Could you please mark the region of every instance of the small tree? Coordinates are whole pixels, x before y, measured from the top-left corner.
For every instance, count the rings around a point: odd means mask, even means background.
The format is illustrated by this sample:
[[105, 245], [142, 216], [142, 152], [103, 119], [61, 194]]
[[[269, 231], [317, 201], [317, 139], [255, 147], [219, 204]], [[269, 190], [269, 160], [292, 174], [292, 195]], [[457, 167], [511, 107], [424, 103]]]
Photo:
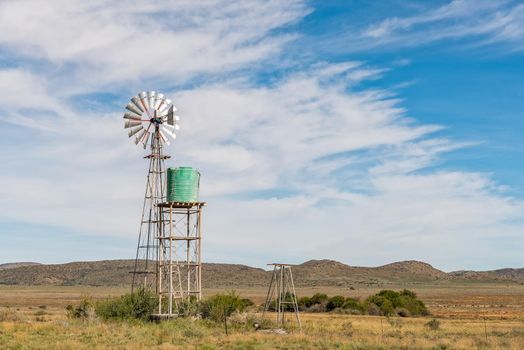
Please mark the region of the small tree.
[[203, 301], [200, 306], [200, 311], [203, 318], [211, 319], [218, 322], [222, 322], [226, 318], [230, 316], [236, 311], [242, 312], [246, 308], [249, 303], [245, 299], [241, 299], [239, 295], [235, 291], [231, 291], [226, 294], [218, 294], [211, 297]]
[[338, 295], [336, 296], [330, 297], [327, 303], [326, 308], [327, 311], [331, 311], [337, 308], [341, 308], [344, 304], [346, 300], [345, 299], [343, 296]]
[[327, 295], [322, 293], [315, 293], [310, 299], [311, 305], [320, 304], [328, 301], [328, 299], [329, 299]]
[[365, 307], [359, 301], [359, 300], [352, 298], [347, 298], [344, 303], [342, 307], [345, 309], [352, 310], [356, 311], [357, 313], [361, 313], [364, 311]]
[[119, 297], [109, 299], [98, 302], [95, 307], [95, 311], [98, 316], [104, 319], [109, 319], [113, 318], [126, 319], [136, 318], [137, 319], [149, 319], [154, 310], [158, 305], [158, 300], [156, 296], [153, 292], [142, 288], [130, 294], [126, 294]]

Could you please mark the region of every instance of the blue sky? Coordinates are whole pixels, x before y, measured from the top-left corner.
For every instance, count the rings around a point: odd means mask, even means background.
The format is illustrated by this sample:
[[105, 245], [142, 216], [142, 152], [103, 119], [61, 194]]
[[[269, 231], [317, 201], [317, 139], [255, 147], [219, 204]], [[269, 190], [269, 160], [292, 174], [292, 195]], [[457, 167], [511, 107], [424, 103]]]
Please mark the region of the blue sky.
[[[225, 1], [116, 4], [108, 1], [55, 1], [52, 5], [29, 1], [5, 1], [0, 4], [0, 232], [0, 262], [22, 261], [59, 262], [133, 257], [147, 165], [141, 158], [145, 153], [126, 138], [121, 115], [129, 97], [143, 90], [157, 90], [171, 97], [180, 112], [181, 131], [168, 150], [173, 156], [171, 166], [194, 165], [202, 171], [202, 195], [206, 202], [204, 258], [209, 261], [242, 263], [259, 266], [274, 260], [298, 263], [315, 258], [330, 258], [354, 265], [374, 266], [398, 260], [419, 259], [445, 270], [523, 267], [520, 251], [524, 248], [523, 105], [524, 5], [517, 1], [408, 1], [366, 2], [250, 1], [239, 4]], [[275, 249], [276, 240], [286, 243]]]

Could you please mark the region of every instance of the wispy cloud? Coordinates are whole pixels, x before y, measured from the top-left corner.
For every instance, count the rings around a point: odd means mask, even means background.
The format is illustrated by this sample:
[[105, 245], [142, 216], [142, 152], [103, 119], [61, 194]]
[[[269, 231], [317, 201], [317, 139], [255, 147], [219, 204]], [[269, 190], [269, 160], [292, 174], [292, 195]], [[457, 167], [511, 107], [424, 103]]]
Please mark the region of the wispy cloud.
[[352, 41], [354, 50], [370, 49], [376, 47], [408, 47], [422, 45], [446, 39], [466, 39], [471, 41], [467, 44], [472, 46], [495, 44], [506, 44], [508, 50], [524, 50], [524, 5], [517, 1], [498, 1], [454, 0], [447, 4], [433, 9], [428, 9], [416, 15], [405, 17], [391, 17], [370, 25], [359, 33]]
[[72, 85], [66, 83], [71, 79], [76, 79], [75, 89], [114, 84], [121, 82], [142, 82], [146, 79], [156, 79], [172, 85], [172, 79], [183, 80], [201, 73], [224, 73], [277, 54], [284, 43], [293, 38], [293, 34], [274, 35], [272, 31], [297, 21], [310, 11], [299, 1], [250, 1], [238, 3], [217, 0], [200, 2], [172, 1], [157, 3], [145, 3], [138, 1], [116, 3], [109, 1], [55, 1], [48, 3], [36, 1], [8, 1], [0, 3], [0, 45], [21, 59], [41, 60], [51, 64], [48, 73], [68, 71], [67, 79], [59, 74], [54, 76], [70, 89]]

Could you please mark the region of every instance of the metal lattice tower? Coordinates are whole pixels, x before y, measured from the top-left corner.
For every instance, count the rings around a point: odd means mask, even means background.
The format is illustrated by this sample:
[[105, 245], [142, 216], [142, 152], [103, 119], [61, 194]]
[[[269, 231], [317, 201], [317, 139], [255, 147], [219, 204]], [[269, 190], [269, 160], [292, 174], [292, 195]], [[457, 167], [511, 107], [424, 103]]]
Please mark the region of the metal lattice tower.
[[273, 301], [276, 313], [276, 324], [278, 328], [283, 328], [286, 320], [286, 313], [291, 311], [289, 308], [294, 312], [299, 330], [301, 330], [301, 324], [297, 298], [291, 268], [292, 265], [279, 263], [267, 264], [274, 267], [263, 312], [263, 319], [270, 308]]
[[133, 274], [132, 287], [132, 291], [137, 288], [143, 288], [152, 290], [158, 292], [157, 282], [158, 266], [158, 241], [156, 238], [161, 230], [161, 222], [160, 213], [157, 209], [157, 205], [165, 201], [165, 169], [164, 160], [170, 158], [168, 155], [164, 155], [162, 151], [162, 145], [159, 133], [155, 133], [151, 139], [151, 154], [145, 157], [149, 162], [149, 167], [142, 213], [140, 224], [140, 229]]
[[142, 144], [145, 149], [149, 147], [152, 152], [144, 158], [149, 159], [149, 165], [142, 213], [132, 281], [132, 291], [136, 288], [143, 288], [158, 291], [157, 285], [158, 267], [158, 243], [156, 239], [160, 230], [160, 220], [157, 205], [165, 201], [166, 186], [164, 161], [170, 157], [163, 154], [163, 144], [170, 144], [169, 137], [175, 138], [179, 127], [178, 123], [179, 117], [175, 115], [176, 109], [170, 100], [163, 95], [154, 91], [144, 91], [132, 97], [130, 101], [125, 108], [126, 110], [123, 117], [125, 121], [124, 128], [129, 130], [128, 137], [134, 139], [135, 144]]

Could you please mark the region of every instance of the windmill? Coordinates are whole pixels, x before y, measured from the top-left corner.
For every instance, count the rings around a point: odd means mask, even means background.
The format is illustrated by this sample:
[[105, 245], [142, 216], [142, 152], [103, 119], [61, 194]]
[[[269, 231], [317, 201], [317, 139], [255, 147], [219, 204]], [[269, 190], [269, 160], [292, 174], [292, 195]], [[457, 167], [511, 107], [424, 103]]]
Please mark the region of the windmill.
[[207, 204], [198, 200], [198, 193], [200, 174], [197, 170], [189, 167], [171, 168], [167, 169], [167, 178], [164, 160], [171, 158], [163, 152], [164, 144], [170, 145], [169, 137], [175, 138], [179, 119], [175, 114], [176, 108], [164, 95], [150, 91], [141, 93], [131, 98], [124, 115], [125, 127], [129, 129], [128, 137], [133, 138], [136, 145], [141, 144], [145, 149], [150, 148], [151, 152], [144, 158], [149, 159], [149, 166], [132, 281], [132, 291], [138, 287], [155, 291], [158, 297], [158, 313], [151, 316], [158, 319], [176, 317], [181, 302], [201, 299], [201, 220], [202, 208]]
[[160, 216], [157, 206], [166, 200], [165, 167], [163, 162], [171, 157], [163, 153], [164, 144], [170, 145], [169, 137], [176, 138], [176, 131], [180, 129], [178, 123], [179, 117], [174, 114], [176, 109], [171, 100], [161, 94], [154, 91], [142, 92], [131, 98], [124, 115], [125, 123], [124, 127], [129, 129], [128, 136], [134, 139], [135, 144], [141, 144], [145, 149], [149, 147], [152, 152], [144, 158], [149, 160], [149, 166], [138, 241], [132, 281], [132, 290], [138, 287], [143, 287], [149, 289], [156, 289], [158, 270], [159, 250], [158, 242], [155, 238], [160, 230]]

